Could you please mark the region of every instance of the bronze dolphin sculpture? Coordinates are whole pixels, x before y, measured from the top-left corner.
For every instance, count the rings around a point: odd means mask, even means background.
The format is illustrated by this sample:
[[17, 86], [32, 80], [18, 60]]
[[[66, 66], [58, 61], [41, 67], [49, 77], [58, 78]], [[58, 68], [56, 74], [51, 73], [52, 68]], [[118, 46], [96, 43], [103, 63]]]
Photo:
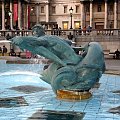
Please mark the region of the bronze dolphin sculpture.
[[38, 54], [53, 61], [46, 70], [43, 71], [41, 79], [48, 83], [49, 84], [51, 84], [52, 88], [56, 94], [58, 89], [59, 90], [70, 90], [87, 91], [93, 87], [99, 80], [99, 79], [104, 71], [105, 71], [105, 67], [104, 56], [102, 48], [99, 43], [95, 42], [91, 42], [87, 44], [83, 47], [84, 51], [85, 52], [81, 55], [76, 54], [76, 53], [70, 45], [63, 39], [59, 37], [51, 35], [45, 35], [45, 33], [43, 29], [40, 25], [35, 25], [37, 26], [33, 27], [34, 36], [15, 37], [11, 39], [12, 43], [18, 46], [23, 49], [26, 49], [30, 51], [35, 54]]

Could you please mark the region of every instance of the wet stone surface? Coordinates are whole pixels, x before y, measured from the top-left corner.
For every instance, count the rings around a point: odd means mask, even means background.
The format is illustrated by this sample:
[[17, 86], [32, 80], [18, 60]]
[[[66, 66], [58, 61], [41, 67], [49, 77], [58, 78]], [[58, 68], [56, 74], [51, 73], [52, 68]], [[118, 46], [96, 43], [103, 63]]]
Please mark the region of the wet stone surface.
[[19, 86], [10, 88], [11, 90], [15, 90], [21, 92], [28, 94], [32, 93], [37, 92], [48, 90], [48, 88], [42, 87], [38, 87], [30, 85], [27, 85], [23, 86]]
[[0, 98], [0, 108], [6, 108], [15, 107], [28, 106], [28, 104], [24, 98], [25, 97], [19, 96], [21, 97], [16, 97], [4, 98]]
[[109, 112], [115, 114], [119, 114], [120, 116], [120, 106], [114, 108], [111, 108], [109, 111]]
[[72, 119], [77, 120], [82, 120], [85, 114], [86, 113], [78, 112], [80, 113], [76, 112], [71, 112], [73, 111], [69, 112], [71, 111], [59, 111], [47, 110], [41, 111], [43, 110], [40, 110], [38, 111], [32, 115], [32, 116], [27, 119], [30, 120], [74, 120]]

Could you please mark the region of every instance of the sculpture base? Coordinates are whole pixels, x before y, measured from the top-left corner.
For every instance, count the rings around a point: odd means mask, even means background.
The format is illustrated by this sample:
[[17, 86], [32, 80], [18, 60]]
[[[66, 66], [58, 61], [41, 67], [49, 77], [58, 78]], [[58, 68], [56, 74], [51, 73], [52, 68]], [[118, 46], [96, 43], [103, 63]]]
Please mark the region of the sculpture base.
[[58, 90], [57, 93], [57, 98], [60, 99], [74, 100], [83, 100], [91, 98], [92, 94], [88, 91], [89, 92], [84, 91], [86, 92], [73, 91], [63, 90]]

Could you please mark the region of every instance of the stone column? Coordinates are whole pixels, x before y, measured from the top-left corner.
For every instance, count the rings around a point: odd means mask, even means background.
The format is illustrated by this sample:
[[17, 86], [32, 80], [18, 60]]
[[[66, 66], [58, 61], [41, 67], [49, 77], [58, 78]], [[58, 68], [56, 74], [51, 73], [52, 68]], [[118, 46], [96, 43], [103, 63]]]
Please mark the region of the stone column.
[[24, 29], [28, 29], [28, 16], [29, 10], [28, 12], [29, 5], [28, 4], [24, 4], [24, 12], [23, 10], [24, 18]]
[[92, 28], [93, 24], [93, 5], [92, 0], [90, 2], [90, 25]]
[[107, 0], [105, 0], [105, 16], [104, 25], [104, 29], [108, 28], [107, 27], [108, 14], [108, 9]]
[[114, 3], [114, 29], [117, 29], [117, 0], [115, 0]]
[[26, 29], [28, 29], [28, 21], [29, 23], [28, 19], [29, 7], [29, 5], [27, 3], [26, 10], [27, 8], [26, 19]]
[[10, 13], [11, 11], [10, 16], [10, 28], [13, 29], [13, 11], [12, 4], [13, 6], [12, 0], [10, 0]]
[[84, 26], [84, 6], [82, 1], [81, 3], [81, 28], [85, 27]]
[[23, 8], [22, 13], [22, 25], [23, 29], [26, 29], [26, 13], [25, 15], [26, 11], [26, 5], [24, 4], [22, 4], [22, 10]]
[[49, 22], [49, 5], [48, 4], [50, 3], [47, 3], [46, 6], [46, 22]]
[[38, 25], [39, 21], [39, 4], [36, 4], [36, 22]]
[[2, 0], [2, 30], [5, 30], [5, 7], [4, 0]]
[[18, 27], [21, 31], [22, 27], [21, 29], [21, 9], [22, 9], [21, 5], [21, 1], [19, 0], [18, 1]]

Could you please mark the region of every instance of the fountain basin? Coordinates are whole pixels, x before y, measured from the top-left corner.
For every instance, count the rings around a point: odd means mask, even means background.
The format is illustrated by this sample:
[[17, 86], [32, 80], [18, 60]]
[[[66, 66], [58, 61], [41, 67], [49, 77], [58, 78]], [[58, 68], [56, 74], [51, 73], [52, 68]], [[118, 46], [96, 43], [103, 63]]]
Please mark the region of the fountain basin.
[[[44, 82], [39, 78], [41, 74], [37, 74], [43, 69], [44, 65], [34, 64], [1, 64], [0, 75], [0, 96], [1, 100], [12, 100], [16, 102], [17, 102], [19, 97], [21, 96], [20, 101], [25, 101], [25, 106], [24, 103], [15, 105], [14, 104], [8, 107], [6, 106], [1, 106], [0, 111], [0, 120], [29, 120], [33, 119], [36, 120], [44, 115], [41, 113], [45, 113], [46, 117], [44, 117], [44, 120], [48, 120], [49, 117], [51, 117], [51, 111], [53, 115], [53, 116], [58, 118], [59, 115], [63, 115], [63, 111], [68, 114], [68, 117], [66, 116], [66, 120], [75, 120], [71, 117], [71, 119], [67, 119], [69, 116], [73, 116], [77, 114], [85, 115], [79, 120], [119, 120], [120, 116], [118, 110], [119, 112], [120, 98], [120, 91], [119, 93], [120, 87], [120, 76], [117, 75], [105, 74], [101, 77], [99, 82], [101, 86], [91, 89], [92, 97], [89, 99], [74, 101], [66, 99], [65, 100], [57, 99], [50, 85]], [[43, 87], [48, 89], [40, 89], [43, 88]], [[57, 116], [56, 113], [60, 113]], [[47, 119], [47, 115], [49, 116]]]

